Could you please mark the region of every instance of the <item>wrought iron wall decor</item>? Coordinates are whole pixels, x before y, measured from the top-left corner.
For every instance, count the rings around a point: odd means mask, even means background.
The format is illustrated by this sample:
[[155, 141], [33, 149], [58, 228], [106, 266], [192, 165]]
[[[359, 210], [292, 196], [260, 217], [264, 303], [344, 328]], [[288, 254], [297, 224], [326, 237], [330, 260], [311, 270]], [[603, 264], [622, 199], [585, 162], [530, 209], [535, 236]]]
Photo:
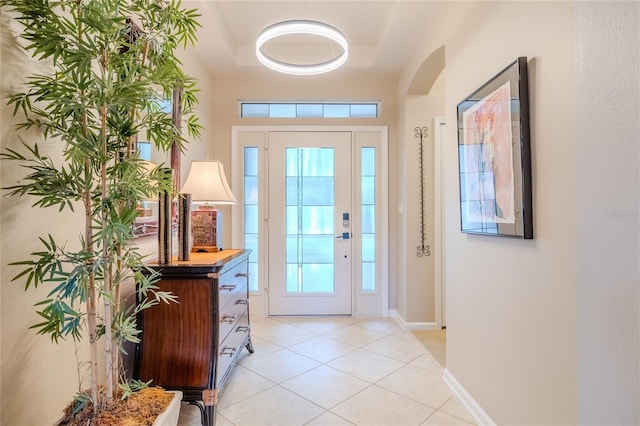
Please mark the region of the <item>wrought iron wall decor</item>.
[[419, 139], [419, 160], [420, 196], [420, 231], [421, 239], [420, 243], [417, 247], [417, 257], [430, 256], [430, 246], [426, 244], [425, 219], [425, 186], [424, 153], [424, 141], [428, 136], [428, 127], [424, 126], [422, 127], [414, 127], [415, 137]]

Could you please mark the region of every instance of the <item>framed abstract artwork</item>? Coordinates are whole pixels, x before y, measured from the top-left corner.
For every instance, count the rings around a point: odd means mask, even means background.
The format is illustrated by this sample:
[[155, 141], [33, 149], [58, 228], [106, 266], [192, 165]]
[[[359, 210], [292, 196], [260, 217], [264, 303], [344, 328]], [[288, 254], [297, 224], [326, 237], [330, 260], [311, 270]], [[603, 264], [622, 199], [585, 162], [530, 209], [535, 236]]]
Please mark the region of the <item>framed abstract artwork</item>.
[[527, 57], [520, 57], [457, 105], [458, 147], [460, 194], [461, 231], [467, 233], [533, 239], [533, 229], [529, 107]]

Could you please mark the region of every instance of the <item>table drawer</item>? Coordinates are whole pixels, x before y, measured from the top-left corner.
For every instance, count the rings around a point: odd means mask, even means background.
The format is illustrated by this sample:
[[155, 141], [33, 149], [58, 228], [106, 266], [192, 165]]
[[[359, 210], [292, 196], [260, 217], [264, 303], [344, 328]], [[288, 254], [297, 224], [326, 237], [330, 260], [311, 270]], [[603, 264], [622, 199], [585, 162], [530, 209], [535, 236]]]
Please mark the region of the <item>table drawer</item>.
[[218, 355], [217, 380], [217, 385], [220, 386], [224, 383], [228, 374], [229, 370], [246, 344], [249, 334], [249, 322], [248, 313], [246, 312], [233, 326], [233, 328], [226, 338], [220, 343]]
[[221, 312], [219, 318], [219, 341], [222, 341], [231, 331], [235, 327], [237, 322], [245, 315], [248, 309], [248, 302], [246, 297], [241, 297], [244, 295], [238, 295], [235, 302], [229, 303]]
[[247, 298], [247, 283], [248, 279], [247, 268], [247, 262], [241, 262], [230, 270], [223, 273], [219, 279], [219, 307], [221, 312], [224, 311], [225, 306], [230, 303], [235, 303], [238, 297]]

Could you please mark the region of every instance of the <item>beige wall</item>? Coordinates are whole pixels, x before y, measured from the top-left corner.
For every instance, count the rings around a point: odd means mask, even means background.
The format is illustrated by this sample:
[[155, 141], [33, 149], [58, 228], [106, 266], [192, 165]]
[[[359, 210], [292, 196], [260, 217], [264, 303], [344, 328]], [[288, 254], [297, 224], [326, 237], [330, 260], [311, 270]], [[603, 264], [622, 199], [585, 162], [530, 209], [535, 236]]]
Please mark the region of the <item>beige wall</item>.
[[[453, 2], [442, 5], [429, 24], [432, 30], [400, 78], [400, 94], [409, 86], [422, 61], [439, 46], [445, 46], [445, 103], [447, 128], [443, 167], [445, 171], [447, 326], [447, 370], [496, 424], [638, 424], [638, 329], [638, 45], [638, 3], [566, 2]], [[520, 55], [529, 57], [535, 240], [527, 241], [466, 235], [459, 232], [456, 114], [456, 104]], [[609, 142], [620, 150], [611, 162], [607, 157]], [[622, 182], [633, 182], [623, 189], [614, 190]], [[617, 95], [614, 102], [608, 100], [609, 90]], [[610, 211], [598, 199], [610, 200]], [[602, 100], [610, 106], [602, 116]]]
[[[37, 238], [51, 233], [59, 241], [68, 240], [69, 245], [76, 244], [83, 218], [67, 214], [58, 215], [56, 208], [40, 209], [30, 207], [33, 201], [27, 197], [19, 198], [0, 197], [0, 228], [2, 232], [0, 242], [0, 337], [0, 400], [0, 425], [44, 425], [51, 424], [62, 415], [62, 410], [78, 390], [78, 384], [74, 343], [70, 341], [52, 345], [48, 336], [39, 336], [28, 328], [39, 320], [32, 305], [46, 297], [49, 289], [44, 288], [24, 293], [23, 282], [9, 282], [20, 268], [7, 266], [11, 262], [25, 259], [33, 251], [40, 249]], [[10, 32], [10, 23], [4, 15], [0, 13], [0, 76], [0, 95], [3, 100], [0, 104], [0, 148], [17, 148], [19, 144], [12, 125], [18, 121], [12, 117], [12, 110], [5, 105], [6, 96], [18, 87], [22, 78], [39, 67], [16, 49], [14, 33]], [[188, 73], [199, 79], [203, 94], [213, 94], [212, 78], [199, 60], [184, 54], [183, 59]], [[213, 109], [212, 96], [201, 96], [198, 112], [205, 127], [203, 140], [211, 139]], [[3, 160], [0, 165], [2, 187], [15, 183], [24, 173], [15, 164]], [[209, 148], [207, 144], [194, 142], [182, 159], [183, 174], [185, 178], [191, 159], [206, 156]], [[141, 251], [152, 255], [156, 252], [157, 244], [154, 237], [139, 239]], [[56, 152], [56, 142], [47, 142], [42, 145], [43, 152]], [[80, 348], [79, 355], [84, 361], [88, 358], [86, 349]], [[83, 375], [88, 371], [83, 367]]]
[[[201, 132], [200, 139], [192, 139], [187, 147], [185, 152], [182, 157], [181, 166], [181, 174], [182, 184], [184, 184], [188, 175], [191, 161], [196, 160], [213, 159], [214, 144], [211, 142], [214, 140], [215, 128], [213, 124], [214, 116], [214, 100], [216, 95], [213, 76], [190, 47], [188, 50], [180, 52], [180, 59], [183, 65], [183, 68], [189, 75], [197, 80], [197, 86], [200, 91], [197, 95], [199, 102], [194, 111], [198, 117], [203, 128]], [[230, 177], [229, 172], [225, 170], [228, 178]]]
[[576, 96], [575, 149], [577, 189], [576, 193], [577, 263], [578, 276], [577, 305], [577, 424], [640, 424], [640, 161], [640, 3], [633, 1], [624, 3], [577, 2], [575, 6], [576, 62]]
[[[448, 337], [447, 367], [497, 424], [573, 424], [576, 420], [575, 334], [576, 330], [576, 231], [574, 226], [575, 208], [575, 175], [573, 60], [572, 3], [507, 2], [501, 3], [477, 3], [450, 16], [465, 16], [461, 31], [446, 42], [447, 121], [455, 124], [455, 104], [520, 55], [529, 57], [534, 217], [535, 240], [523, 241], [462, 235], [456, 220], [448, 220], [446, 234], [447, 253]], [[446, 195], [457, 194], [456, 144], [451, 142], [444, 152], [447, 162]], [[446, 200], [447, 219], [458, 214], [458, 201], [454, 195]], [[447, 128], [448, 140], [456, 141], [455, 125]]]
[[[54, 347], [47, 336], [37, 336], [29, 327], [38, 321], [32, 305], [46, 297], [49, 289], [41, 289], [25, 293], [22, 282], [11, 283], [11, 279], [17, 272], [19, 268], [6, 266], [11, 262], [22, 260], [30, 253], [40, 248], [35, 236], [51, 234], [57, 239], [62, 240], [69, 229], [76, 229], [75, 224], [82, 223], [82, 219], [72, 214], [55, 221], [50, 220], [52, 212], [29, 207], [34, 200], [0, 197], [0, 206], [2, 235], [0, 241], [0, 257], [1, 343], [1, 420], [1, 424], [50, 424], [60, 415], [63, 407], [77, 390], [75, 386], [77, 376], [73, 343], [63, 343]], [[1, 44], [0, 57], [1, 80], [0, 91], [3, 100], [0, 104], [0, 145], [4, 148], [18, 148], [19, 143], [11, 126], [17, 122], [11, 115], [11, 109], [6, 106], [4, 100], [8, 94], [20, 87], [21, 79], [33, 65], [15, 46], [15, 36], [20, 28], [10, 24], [5, 15], [0, 15], [2, 22], [0, 29]], [[11, 162], [0, 161], [1, 183], [3, 187], [14, 183], [20, 174], [18, 165]], [[50, 154], [53, 143], [43, 143], [41, 149]], [[24, 401], [33, 401], [37, 401], [37, 409]], [[70, 238], [69, 245], [76, 245], [77, 238]], [[51, 391], [51, 384], [59, 384], [55, 391]], [[30, 132], [29, 137], [38, 137], [36, 132]], [[59, 155], [53, 155], [52, 159], [59, 160]]]

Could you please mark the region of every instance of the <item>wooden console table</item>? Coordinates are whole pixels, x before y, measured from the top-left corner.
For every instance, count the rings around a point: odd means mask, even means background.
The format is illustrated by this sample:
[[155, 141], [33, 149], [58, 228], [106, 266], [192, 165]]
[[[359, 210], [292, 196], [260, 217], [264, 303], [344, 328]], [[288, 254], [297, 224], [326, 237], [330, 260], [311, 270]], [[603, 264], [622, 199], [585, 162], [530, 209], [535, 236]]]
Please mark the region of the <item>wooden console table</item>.
[[192, 253], [189, 261], [174, 261], [168, 265], [152, 264], [148, 266], [160, 273], [160, 280], [156, 283], [160, 291], [169, 291], [178, 297], [178, 303], [161, 303], [141, 312], [139, 320], [142, 328], [141, 343], [136, 346], [134, 377], [144, 381], [153, 380], [152, 384], [171, 390], [180, 390], [184, 393], [183, 401], [200, 407], [203, 425], [210, 426], [215, 423], [215, 407], [220, 393], [244, 346], [252, 354], [253, 350], [250, 335], [248, 278], [248, 262], [249, 250], [224, 250], [216, 253]]

